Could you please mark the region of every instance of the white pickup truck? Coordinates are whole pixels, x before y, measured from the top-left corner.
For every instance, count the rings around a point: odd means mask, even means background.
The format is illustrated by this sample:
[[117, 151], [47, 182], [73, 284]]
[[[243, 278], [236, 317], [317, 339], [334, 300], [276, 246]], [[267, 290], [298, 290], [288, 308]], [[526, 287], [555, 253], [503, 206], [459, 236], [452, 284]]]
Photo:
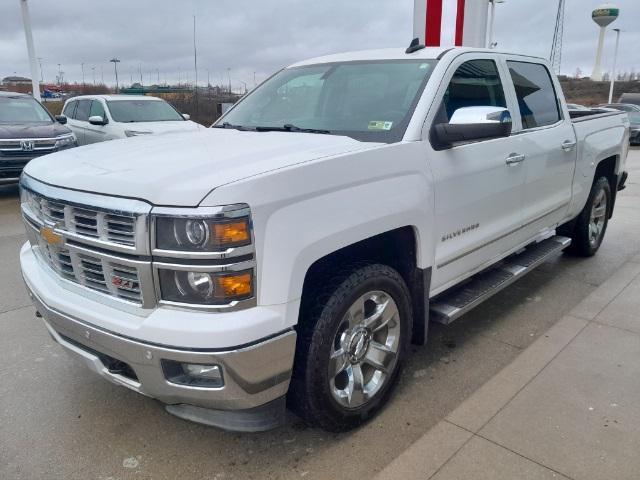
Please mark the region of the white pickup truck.
[[593, 255], [601, 244], [619, 190], [625, 186], [629, 122], [624, 112], [587, 111], [571, 119], [558, 81], [545, 60], [489, 50], [424, 48], [414, 44], [409, 48], [363, 51], [315, 58], [282, 69], [238, 103], [210, 129], [163, 137], [147, 136], [82, 147], [31, 161], [21, 177], [21, 206], [29, 241], [20, 251], [23, 276], [38, 311], [52, 337], [106, 379], [164, 402], [168, 411], [183, 418], [227, 429], [248, 431], [270, 429], [283, 421], [285, 404], [311, 424], [333, 431], [351, 429], [374, 415], [388, 399], [413, 343], [424, 344], [430, 320], [450, 323], [551, 256], [568, 248], [583, 256]]

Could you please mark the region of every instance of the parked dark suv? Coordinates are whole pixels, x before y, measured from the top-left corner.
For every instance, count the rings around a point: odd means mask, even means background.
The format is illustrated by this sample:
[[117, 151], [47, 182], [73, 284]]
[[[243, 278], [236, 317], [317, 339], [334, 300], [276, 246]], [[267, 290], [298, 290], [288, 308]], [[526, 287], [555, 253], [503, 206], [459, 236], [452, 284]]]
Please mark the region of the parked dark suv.
[[0, 185], [18, 182], [21, 173], [25, 165], [33, 158], [60, 150], [76, 146], [77, 142], [72, 132], [65, 125], [67, 119], [63, 116], [53, 117], [42, 105], [29, 95], [9, 92], [0, 92]]

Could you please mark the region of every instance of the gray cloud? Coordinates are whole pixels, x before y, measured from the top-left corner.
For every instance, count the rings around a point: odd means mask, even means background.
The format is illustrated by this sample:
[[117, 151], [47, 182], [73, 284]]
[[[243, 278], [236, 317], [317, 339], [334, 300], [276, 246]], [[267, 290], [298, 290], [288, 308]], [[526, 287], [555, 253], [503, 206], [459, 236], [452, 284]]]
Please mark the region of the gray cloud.
[[[113, 65], [107, 61], [114, 56], [120, 57], [119, 72], [123, 82], [138, 81], [141, 67], [144, 83], [156, 82], [158, 69], [161, 81], [194, 80], [192, 48], [192, 15], [197, 15], [198, 74], [200, 83], [206, 81], [208, 69], [212, 83], [227, 83], [227, 69], [236, 88], [244, 81], [251, 86], [255, 71], [258, 82], [274, 71], [294, 61], [314, 56], [348, 50], [406, 45], [411, 37], [413, 0], [325, 0], [181, 1], [135, 0], [90, 1], [84, 0], [30, 0], [37, 55], [42, 58], [45, 81], [54, 81], [60, 63], [66, 79], [80, 81], [81, 63], [85, 63], [85, 80], [91, 83], [93, 66], [99, 82], [102, 69], [106, 83], [113, 83]], [[525, 1], [509, 0], [497, 6], [495, 39], [500, 49], [548, 57], [555, 20], [556, 0]], [[562, 73], [573, 73], [579, 66], [586, 75], [592, 70], [598, 30], [590, 17], [591, 10], [599, 2], [588, 0], [567, 0]], [[3, 0], [0, 5], [0, 76], [14, 74], [29, 76], [19, 0]], [[623, 29], [619, 66], [622, 70], [640, 69], [640, 57], [633, 51], [640, 39], [640, 32], [633, 19], [640, 18], [640, 4], [635, 0], [618, 0], [621, 16], [614, 26]], [[613, 36], [609, 33], [604, 69], [610, 68]]]

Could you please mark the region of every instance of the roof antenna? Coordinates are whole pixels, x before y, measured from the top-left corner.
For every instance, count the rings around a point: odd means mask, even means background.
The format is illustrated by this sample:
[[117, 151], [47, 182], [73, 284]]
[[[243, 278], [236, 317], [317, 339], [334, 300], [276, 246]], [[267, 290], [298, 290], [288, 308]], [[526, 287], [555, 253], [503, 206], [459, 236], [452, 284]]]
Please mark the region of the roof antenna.
[[420, 43], [418, 36], [411, 41], [410, 46], [406, 49], [405, 54], [410, 54], [425, 48], [425, 45], [421, 44]]

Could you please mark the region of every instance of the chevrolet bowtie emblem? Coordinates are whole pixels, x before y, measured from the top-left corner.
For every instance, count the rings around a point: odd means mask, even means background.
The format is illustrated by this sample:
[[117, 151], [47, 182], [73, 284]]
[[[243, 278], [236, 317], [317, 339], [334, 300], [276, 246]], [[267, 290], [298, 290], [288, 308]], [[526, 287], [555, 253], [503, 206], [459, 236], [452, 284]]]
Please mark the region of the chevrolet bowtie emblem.
[[62, 244], [63, 238], [60, 234], [56, 233], [53, 228], [46, 226], [41, 226], [40, 233], [42, 237], [49, 245], [53, 245], [57, 246]]

